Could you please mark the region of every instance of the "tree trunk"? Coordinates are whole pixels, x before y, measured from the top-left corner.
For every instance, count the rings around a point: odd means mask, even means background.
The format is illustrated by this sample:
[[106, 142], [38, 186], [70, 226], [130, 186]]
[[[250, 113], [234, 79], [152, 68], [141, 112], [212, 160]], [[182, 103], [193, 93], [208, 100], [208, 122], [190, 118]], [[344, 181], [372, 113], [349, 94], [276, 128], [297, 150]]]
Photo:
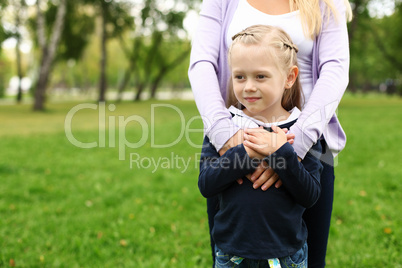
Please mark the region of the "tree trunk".
[[[132, 71], [130, 67], [128, 67], [125, 71], [122, 82], [120, 84], [118, 89], [118, 93], [117, 102], [121, 102], [123, 97], [123, 92], [124, 92], [127, 85], [130, 79], [130, 75]], [[131, 67], [131, 64], [130, 65]]]
[[57, 47], [59, 43], [64, 26], [65, 19], [66, 13], [66, 0], [60, 0], [56, 16], [56, 19], [52, 29], [52, 32], [49, 45], [47, 44], [45, 32], [45, 22], [43, 14], [40, 9], [40, 5], [41, 1], [37, 0], [37, 15], [38, 37], [39, 43], [41, 47], [42, 55], [41, 63], [39, 69], [39, 76], [34, 98], [34, 103], [33, 110], [43, 110], [44, 108], [46, 89], [51, 71], [52, 64], [54, 60]]
[[[171, 71], [183, 61], [187, 56], [190, 52], [190, 48], [186, 50], [182, 53], [168, 65], [161, 66], [158, 74], [152, 83], [151, 88], [151, 98], [155, 98], [156, 96], [156, 92], [160, 83], [165, 75], [167, 74]], [[161, 62], [160, 65], [164, 65]]]
[[155, 79], [151, 85], [151, 99], [155, 99], [156, 95], [156, 92], [161, 81], [165, 74], [163, 74], [165, 73], [161, 74]]
[[107, 37], [107, 28], [106, 30], [107, 23], [106, 12], [106, 8], [105, 4], [102, 3], [102, 27], [101, 48], [101, 57], [100, 66], [101, 68], [99, 86], [99, 102], [102, 102], [106, 100], [105, 98], [107, 85], [106, 71], [107, 57], [107, 51], [106, 47]]
[[123, 80], [119, 86], [118, 93], [118, 97], [117, 101], [119, 102], [122, 100], [122, 96], [125, 89], [130, 79], [131, 74], [134, 70], [136, 65], [136, 59], [132, 59], [131, 58], [130, 63], [124, 74]]
[[139, 54], [140, 39], [138, 37], [133, 43], [133, 52], [130, 52], [128, 48], [125, 46], [123, 38], [120, 35], [120, 43], [126, 56], [130, 59], [129, 65], [125, 72], [123, 79], [119, 86], [118, 93], [118, 97], [117, 101], [119, 102], [122, 100], [122, 96], [125, 89], [130, 79], [131, 75], [134, 71], [136, 67], [136, 64]]
[[138, 101], [141, 100], [141, 95], [145, 88], [145, 83], [141, 82], [140, 82], [137, 87], [137, 90], [134, 101]]
[[145, 60], [144, 72], [144, 76], [143, 79], [140, 79], [140, 75], [137, 76], [140, 81], [138, 85], [136, 95], [134, 101], [138, 101], [141, 99], [141, 95], [145, 88], [150, 82], [151, 77], [151, 73], [152, 67], [154, 63], [154, 59], [157, 55], [158, 46], [162, 40], [162, 34], [159, 32], [154, 32], [153, 36], [152, 37], [152, 43], [151, 47], [147, 53], [147, 56]]
[[48, 53], [46, 47], [42, 52], [42, 59], [40, 67], [40, 71], [38, 80], [35, 92], [34, 101], [34, 110], [38, 111], [43, 110], [44, 110], [44, 106], [46, 93], [46, 88], [47, 86], [50, 69], [50, 63]]
[[[16, 51], [16, 56], [17, 72], [18, 80], [17, 99], [17, 103], [21, 103], [22, 99], [22, 88], [21, 84], [23, 76], [22, 74], [21, 59], [21, 53], [20, 48], [21, 38], [19, 34], [20, 33], [16, 33], [18, 34], [17, 38]], [[19, 11], [17, 14], [16, 23], [16, 27], [19, 28], [20, 24]]]

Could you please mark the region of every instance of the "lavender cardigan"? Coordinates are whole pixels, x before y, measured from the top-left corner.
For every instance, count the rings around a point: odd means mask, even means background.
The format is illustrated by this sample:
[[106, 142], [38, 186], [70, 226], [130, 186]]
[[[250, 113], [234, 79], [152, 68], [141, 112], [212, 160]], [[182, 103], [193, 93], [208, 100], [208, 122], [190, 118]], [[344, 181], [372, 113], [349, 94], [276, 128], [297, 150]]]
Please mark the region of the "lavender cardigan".
[[[343, 0], [333, 0], [339, 13], [338, 18], [324, 16], [322, 31], [314, 40], [313, 51], [313, 91], [298, 120], [289, 130], [296, 136], [293, 146], [299, 157], [303, 158], [311, 147], [323, 136], [334, 155], [338, 154], [344, 147], [346, 142], [346, 136], [335, 114], [338, 105], [348, 84], [349, 61], [349, 49], [347, 28], [345, 16], [345, 8]], [[239, 0], [204, 0], [200, 16], [198, 30], [193, 40], [189, 71], [188, 73], [197, 107], [203, 119], [205, 133], [217, 150], [221, 149], [228, 139], [234, 135], [239, 129], [231, 120], [231, 115], [225, 107], [226, 89], [230, 74], [227, 58], [228, 45], [225, 37], [228, 28], [238, 4]], [[320, 5], [323, 11], [324, 5], [321, 0]]]

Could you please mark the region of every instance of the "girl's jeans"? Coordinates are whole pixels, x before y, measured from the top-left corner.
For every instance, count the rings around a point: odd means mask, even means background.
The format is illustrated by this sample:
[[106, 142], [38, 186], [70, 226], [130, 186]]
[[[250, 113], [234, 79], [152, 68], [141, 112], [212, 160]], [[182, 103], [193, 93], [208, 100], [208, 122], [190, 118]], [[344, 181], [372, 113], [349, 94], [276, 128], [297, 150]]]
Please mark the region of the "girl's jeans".
[[[215, 246], [215, 268], [275, 268], [279, 266], [274, 266], [270, 267], [268, 260], [261, 260], [243, 259], [230, 254], [223, 253], [218, 247]], [[308, 250], [307, 243], [305, 243], [302, 248], [292, 255], [287, 257], [279, 258], [280, 265], [281, 268], [307, 268], [308, 256]]]

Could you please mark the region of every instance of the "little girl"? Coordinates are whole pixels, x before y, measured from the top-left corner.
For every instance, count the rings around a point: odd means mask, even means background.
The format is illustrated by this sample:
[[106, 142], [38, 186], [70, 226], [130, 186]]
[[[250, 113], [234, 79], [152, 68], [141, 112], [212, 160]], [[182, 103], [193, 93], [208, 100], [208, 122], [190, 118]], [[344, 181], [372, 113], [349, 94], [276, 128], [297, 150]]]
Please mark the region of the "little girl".
[[[300, 110], [302, 98], [301, 88], [298, 79], [297, 48], [286, 33], [278, 27], [256, 25], [248, 28], [234, 36], [228, 57], [232, 75], [231, 80], [232, 87], [229, 98], [230, 111], [236, 124], [244, 129], [244, 143], [230, 149], [221, 157], [205, 136], [201, 157], [199, 180], [198, 185], [203, 197], [219, 196], [219, 209], [214, 219], [213, 235], [216, 256], [215, 267], [307, 267], [307, 230], [302, 218], [305, 208], [311, 207], [317, 200], [320, 194], [320, 175], [322, 166], [319, 160], [320, 143], [316, 143], [301, 163], [289, 142], [282, 128], [290, 128], [297, 120]], [[271, 187], [266, 191], [253, 188], [249, 179], [244, 179], [242, 185], [235, 181], [253, 172], [262, 161], [273, 168], [283, 183], [279, 188]]]

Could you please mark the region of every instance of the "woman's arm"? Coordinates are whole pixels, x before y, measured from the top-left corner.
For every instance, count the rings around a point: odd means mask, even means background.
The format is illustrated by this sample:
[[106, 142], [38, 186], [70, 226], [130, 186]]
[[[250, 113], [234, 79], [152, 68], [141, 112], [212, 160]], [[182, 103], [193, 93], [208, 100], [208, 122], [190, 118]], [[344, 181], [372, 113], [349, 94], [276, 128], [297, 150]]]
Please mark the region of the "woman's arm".
[[313, 69], [313, 77], [318, 78], [314, 86], [312, 93], [296, 123], [290, 128], [290, 132], [296, 135], [293, 146], [298, 156], [304, 158], [309, 149], [315, 144], [322, 135], [327, 127], [329, 122], [334, 115], [348, 84], [349, 64], [349, 52], [348, 35], [345, 14], [346, 9], [343, 0], [334, 0], [335, 7], [339, 12], [336, 20], [332, 14], [330, 17], [324, 16], [322, 30], [316, 41], [316, 46], [313, 54], [318, 52], [318, 54], [314, 59], [313, 65], [318, 67]]
[[230, 113], [226, 108], [217, 73], [221, 72], [218, 61], [223, 40], [221, 40], [222, 23], [225, 6], [226, 1], [218, 0], [204, 0], [200, 14], [197, 31], [193, 40], [188, 74], [197, 107], [203, 119], [205, 133], [210, 139], [218, 152], [223, 146], [240, 128], [232, 122]]

